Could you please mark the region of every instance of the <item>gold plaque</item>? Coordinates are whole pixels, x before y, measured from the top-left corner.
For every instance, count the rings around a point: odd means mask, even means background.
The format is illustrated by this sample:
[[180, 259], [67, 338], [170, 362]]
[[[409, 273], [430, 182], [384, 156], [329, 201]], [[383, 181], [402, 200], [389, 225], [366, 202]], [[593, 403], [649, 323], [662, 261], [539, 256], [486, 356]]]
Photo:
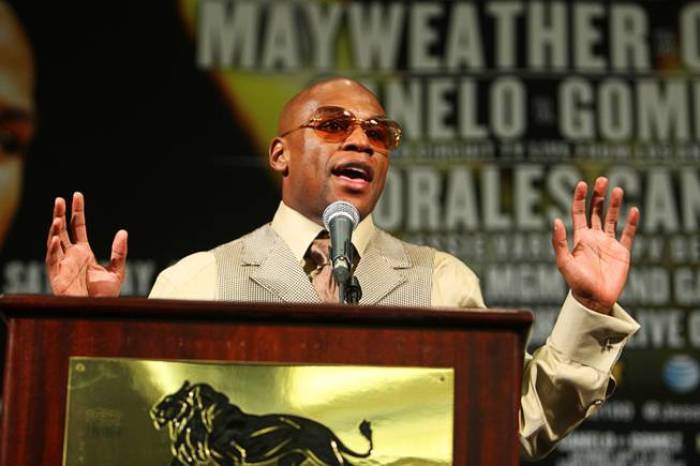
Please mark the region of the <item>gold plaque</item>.
[[375, 366], [258, 364], [73, 357], [70, 363], [63, 466], [94, 465], [166, 466], [311, 465], [439, 465], [452, 463], [453, 434], [454, 376], [451, 368], [380, 367]]

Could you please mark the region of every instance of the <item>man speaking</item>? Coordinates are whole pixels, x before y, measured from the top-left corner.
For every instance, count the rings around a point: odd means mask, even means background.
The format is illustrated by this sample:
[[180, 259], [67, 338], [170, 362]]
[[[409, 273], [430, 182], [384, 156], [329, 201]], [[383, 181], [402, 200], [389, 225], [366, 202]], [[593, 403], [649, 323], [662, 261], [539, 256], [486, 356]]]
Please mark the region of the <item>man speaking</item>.
[[[339, 302], [338, 288], [331, 269], [328, 234], [324, 229], [322, 215], [327, 206], [340, 199], [357, 207], [360, 220], [352, 235], [352, 267], [362, 289], [360, 304], [423, 306], [485, 307], [477, 277], [465, 264], [447, 253], [403, 242], [374, 226], [371, 215], [386, 181], [390, 151], [400, 143], [400, 125], [387, 118], [376, 97], [360, 84], [350, 79], [336, 78], [314, 84], [293, 97], [281, 111], [278, 133], [269, 146], [270, 167], [282, 175], [282, 201], [271, 222], [236, 240], [209, 251], [192, 254], [160, 274], [150, 294], [152, 298], [300, 302]], [[615, 234], [623, 196], [619, 186], [612, 190], [606, 215], [602, 215], [608, 180], [599, 178], [594, 185], [589, 220], [586, 213], [587, 184], [581, 180], [574, 190], [572, 202], [573, 250], [568, 250], [565, 226], [559, 218], [554, 222], [552, 238], [558, 269], [571, 290], [562, 307], [559, 317], [548, 342], [525, 361], [521, 393], [520, 436], [522, 456], [532, 459], [546, 454], [565, 435], [600, 406], [615, 386], [610, 374], [626, 340], [638, 329], [637, 323], [616, 304], [628, 276], [631, 249], [640, 213], [632, 207], [619, 240]], [[48, 238], [46, 262], [52, 290], [58, 295], [117, 296], [124, 278], [127, 243], [127, 233], [121, 229], [114, 238], [110, 263], [104, 267], [97, 263], [88, 242], [82, 194], [75, 193], [72, 203], [71, 221], [72, 239], [67, 228], [65, 200], [57, 197]]]

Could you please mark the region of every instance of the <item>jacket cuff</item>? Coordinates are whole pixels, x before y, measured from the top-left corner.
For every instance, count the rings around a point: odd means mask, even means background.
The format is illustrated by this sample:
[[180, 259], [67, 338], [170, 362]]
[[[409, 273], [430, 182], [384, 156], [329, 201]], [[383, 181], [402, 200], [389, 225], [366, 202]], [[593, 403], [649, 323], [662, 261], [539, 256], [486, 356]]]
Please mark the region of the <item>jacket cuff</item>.
[[616, 303], [610, 315], [605, 315], [589, 309], [577, 301], [570, 291], [563, 305], [547, 343], [566, 358], [584, 365], [592, 367], [604, 373], [610, 373], [613, 366], [618, 359], [626, 342], [639, 328], [639, 324]]

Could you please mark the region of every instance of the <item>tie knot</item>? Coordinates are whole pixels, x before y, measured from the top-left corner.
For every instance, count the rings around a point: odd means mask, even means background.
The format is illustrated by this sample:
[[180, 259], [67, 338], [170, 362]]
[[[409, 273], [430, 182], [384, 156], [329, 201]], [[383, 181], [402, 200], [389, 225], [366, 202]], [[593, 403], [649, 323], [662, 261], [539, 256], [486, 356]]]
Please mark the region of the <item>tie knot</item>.
[[307, 275], [309, 275], [321, 269], [327, 265], [329, 265], [330, 249], [330, 239], [327, 231], [323, 230], [313, 241], [306, 252], [304, 268]]
[[[311, 276], [316, 272], [325, 267], [330, 265], [330, 257], [331, 253], [330, 248], [331, 247], [329, 235], [327, 231], [323, 230], [313, 241], [309, 247], [305, 256], [305, 260], [304, 269], [307, 274]], [[359, 255], [353, 244], [352, 249], [353, 264], [352, 262], [353, 269], [357, 266], [359, 259]]]
[[323, 267], [329, 264], [330, 248], [330, 240], [327, 236], [326, 238], [318, 238], [314, 240], [310, 246], [309, 251], [309, 257], [317, 267]]

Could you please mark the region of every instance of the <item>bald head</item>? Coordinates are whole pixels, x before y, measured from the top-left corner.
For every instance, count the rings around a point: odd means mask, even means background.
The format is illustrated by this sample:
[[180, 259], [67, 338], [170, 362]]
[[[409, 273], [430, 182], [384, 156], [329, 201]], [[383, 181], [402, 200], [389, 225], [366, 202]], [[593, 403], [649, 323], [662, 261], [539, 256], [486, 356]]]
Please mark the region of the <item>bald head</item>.
[[299, 92], [286, 103], [280, 114], [278, 126], [278, 134], [282, 134], [295, 128], [310, 118], [314, 111], [320, 104], [329, 105], [337, 98], [346, 95], [352, 94], [360, 104], [364, 104], [368, 108], [375, 108], [375, 116], [384, 115], [384, 110], [376, 96], [362, 84], [352, 79], [340, 77], [336, 77], [316, 82]]

